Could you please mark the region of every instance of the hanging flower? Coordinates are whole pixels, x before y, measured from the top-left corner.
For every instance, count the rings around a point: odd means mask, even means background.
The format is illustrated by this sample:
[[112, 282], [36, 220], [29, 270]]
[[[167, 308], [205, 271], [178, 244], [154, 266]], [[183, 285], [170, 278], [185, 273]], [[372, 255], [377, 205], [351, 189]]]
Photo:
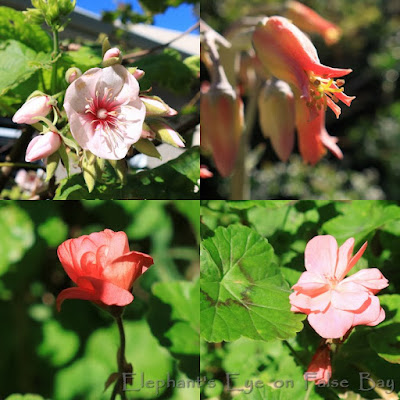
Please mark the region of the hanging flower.
[[316, 385], [322, 384], [327, 385], [332, 375], [332, 370], [330, 354], [330, 348], [328, 344], [324, 343], [318, 347], [311, 361], [305, 374], [304, 375], [304, 379], [310, 381], [315, 381]]
[[336, 137], [330, 136], [325, 127], [325, 110], [318, 110], [314, 119], [309, 120], [308, 107], [304, 99], [296, 98], [295, 107], [296, 121], [296, 125], [298, 137], [298, 141], [300, 153], [304, 161], [313, 165], [317, 163], [325, 154], [328, 148], [337, 158], [341, 159], [343, 158], [343, 154], [337, 144], [338, 139]]
[[103, 69], [97, 68], [91, 69], [74, 81], [67, 89], [65, 98], [64, 105], [70, 125], [71, 133], [78, 143], [84, 150], [88, 150], [100, 158], [112, 160], [118, 160], [124, 158], [132, 145], [140, 139], [146, 111], [145, 107], [139, 97], [139, 85], [136, 79], [122, 65], [115, 65]]
[[153, 263], [152, 257], [146, 254], [129, 250], [128, 238], [124, 232], [117, 232], [107, 229], [101, 232], [82, 236], [76, 239], [70, 239], [61, 244], [58, 248], [58, 256], [66, 272], [77, 287], [65, 289], [57, 296], [57, 307], [59, 311], [62, 303], [65, 299], [80, 299], [93, 301], [103, 306], [113, 305], [124, 306], [132, 302], [133, 298], [131, 291], [134, 281], [144, 273]]
[[340, 39], [341, 31], [339, 27], [322, 17], [312, 9], [297, 1], [290, 1], [286, 3], [287, 10], [285, 16], [302, 31], [312, 33], [317, 33], [323, 37], [327, 45], [331, 45], [335, 43]]
[[307, 271], [300, 276], [299, 281], [291, 288], [295, 290], [290, 296], [291, 310], [308, 314], [308, 321], [314, 330], [323, 338], [341, 338], [353, 327], [359, 325], [375, 326], [384, 320], [385, 313], [378, 299], [375, 295], [382, 289], [388, 286], [388, 281], [377, 268], [363, 269], [348, 277], [344, 278], [361, 257], [367, 246], [366, 242], [353, 257], [354, 238], [349, 238], [339, 249], [334, 237], [327, 235], [315, 237], [308, 242], [305, 251], [305, 266]]
[[351, 69], [344, 69], [332, 68], [321, 64], [315, 47], [306, 35], [288, 20], [283, 17], [274, 16], [263, 20], [256, 28], [253, 35], [253, 44], [260, 62], [272, 75], [293, 85], [299, 92], [301, 97], [305, 99], [310, 112], [311, 119], [316, 117], [318, 110], [331, 108], [338, 119], [341, 112], [340, 108], [336, 103], [340, 100], [349, 107], [354, 97], [350, 97], [344, 94], [343, 90], [344, 79], [333, 80], [353, 72]]

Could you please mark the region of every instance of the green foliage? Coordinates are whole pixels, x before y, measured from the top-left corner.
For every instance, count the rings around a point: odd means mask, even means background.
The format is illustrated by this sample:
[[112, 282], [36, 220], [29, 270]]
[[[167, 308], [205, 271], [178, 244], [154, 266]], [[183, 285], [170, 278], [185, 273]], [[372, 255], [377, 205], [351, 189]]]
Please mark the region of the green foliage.
[[18, 41], [36, 52], [50, 52], [52, 47], [52, 42], [50, 36], [39, 26], [28, 24], [22, 12], [13, 9], [8, 7], [0, 7], [0, 37], [1, 41], [12, 40]]
[[[399, 310], [400, 302], [399, 296], [400, 276], [397, 266], [400, 259], [399, 241], [400, 231], [400, 207], [397, 202], [381, 201], [256, 201], [240, 202], [213, 200], [202, 200], [201, 205], [201, 235], [203, 239], [201, 254], [201, 290], [206, 275], [207, 288], [212, 288], [210, 299], [201, 294], [202, 307], [213, 301], [215, 313], [215, 318], [203, 318], [203, 310], [201, 314], [201, 332], [218, 336], [219, 343], [201, 344], [201, 372], [209, 380], [221, 381], [222, 376], [224, 399], [255, 399], [331, 399], [346, 398], [371, 399], [380, 396], [380, 390], [365, 390], [360, 384], [360, 372], [369, 373], [375, 385], [384, 380], [388, 391], [389, 379], [394, 379], [394, 393], [399, 392], [400, 366], [399, 340], [400, 336]], [[351, 236], [357, 240], [355, 251], [368, 239], [368, 246], [363, 256], [350, 273], [366, 268], [379, 268], [389, 282], [389, 287], [377, 295], [386, 314], [385, 320], [375, 327], [357, 326], [343, 345], [338, 345], [332, 354], [333, 374], [331, 382], [346, 379], [349, 387], [320, 387], [310, 384], [307, 390], [303, 376], [321, 339], [305, 320], [303, 330], [287, 339], [256, 340], [245, 333], [253, 326], [241, 315], [236, 314], [235, 304], [241, 298], [229, 286], [224, 288], [224, 280], [231, 281], [252, 297], [248, 309], [258, 304], [254, 299], [257, 290], [248, 279], [226, 267], [231, 264], [240, 265], [244, 271], [248, 262], [248, 276], [252, 276], [263, 268], [269, 271], [271, 263], [279, 276], [291, 286], [295, 284], [304, 270], [304, 250], [308, 240], [319, 234], [330, 234], [336, 237], [340, 244]], [[256, 238], [265, 244], [260, 256], [254, 255], [254, 262], [249, 262], [246, 258], [251, 255], [251, 249], [240, 259], [240, 263], [235, 261], [245, 246]], [[204, 399], [210, 399], [218, 395], [206, 386], [202, 391]], [[289, 322], [285, 313], [276, 318], [278, 324]], [[238, 332], [232, 341], [227, 334], [221, 336], [220, 332]], [[225, 315], [220, 311], [228, 297], [232, 303], [225, 306]], [[240, 230], [244, 232], [236, 238], [232, 233]], [[231, 374], [229, 385], [225, 374]], [[265, 271], [261, 278], [269, 279]], [[286, 300], [290, 291], [286, 289]], [[259, 388], [254, 387], [257, 381]]]
[[23, 257], [25, 253], [33, 244], [35, 239], [34, 238], [33, 225], [25, 212], [15, 205], [11, 203], [0, 206], [0, 230], [2, 239], [0, 242], [0, 275], [6, 273], [10, 265], [11, 264], [19, 261]]
[[149, 88], [155, 83], [168, 89], [177, 94], [187, 94], [190, 90], [197, 78], [198, 69], [196, 66], [198, 62], [195, 58], [190, 57], [188, 61], [182, 62], [182, 58], [178, 51], [173, 49], [165, 49], [161, 54], [149, 55], [139, 60], [134, 65], [146, 72], [145, 76], [141, 80], [141, 89], [144, 90]]
[[197, 182], [199, 178], [199, 153], [198, 148], [193, 148], [188, 150], [179, 157], [151, 170], [139, 172], [135, 174], [128, 175], [127, 182], [122, 188], [120, 184], [117, 185], [96, 183], [94, 189], [90, 194], [88, 191], [82, 175], [75, 175], [62, 181], [57, 189], [54, 200], [95, 199], [130, 199], [134, 198], [155, 199], [176, 199], [181, 198], [196, 199], [200, 196], [196, 192]]
[[245, 226], [233, 225], [227, 228], [217, 228], [213, 236], [203, 241], [201, 248], [201, 301], [202, 335], [206, 340], [214, 342], [235, 340], [242, 336], [262, 340], [286, 339], [294, 336], [302, 327], [301, 321], [304, 317], [291, 313], [288, 299], [289, 288], [279, 270], [273, 250], [267, 241], [255, 232]]
[[[33, 50], [22, 43], [14, 40], [8, 40], [0, 44], [0, 95], [4, 94], [9, 90], [24, 82], [28, 79], [39, 69], [43, 68], [50, 60], [50, 54], [41, 52], [37, 53]], [[9, 71], [13, 71], [12, 75]]]

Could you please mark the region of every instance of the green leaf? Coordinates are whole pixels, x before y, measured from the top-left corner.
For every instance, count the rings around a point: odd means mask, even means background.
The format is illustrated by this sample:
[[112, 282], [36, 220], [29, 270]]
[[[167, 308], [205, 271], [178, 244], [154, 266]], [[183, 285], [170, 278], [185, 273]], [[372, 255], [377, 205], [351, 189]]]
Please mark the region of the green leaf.
[[66, 151], [66, 148], [62, 145], [61, 145], [58, 150], [58, 152], [61, 158], [63, 164], [66, 170], [68, 177], [70, 173], [69, 157]]
[[153, 295], [157, 297], [163, 303], [169, 306], [170, 311], [168, 321], [163, 320], [159, 310], [153, 310], [153, 318], [150, 319], [153, 323], [152, 327], [153, 331], [163, 345], [169, 349], [173, 354], [194, 355], [199, 355], [199, 336], [200, 326], [199, 303], [199, 282], [194, 283], [183, 281], [174, 281], [154, 284], [152, 288]]
[[33, 73], [47, 65], [50, 61], [50, 53], [37, 53], [33, 50], [22, 43], [14, 40], [9, 40], [0, 44], [0, 96], [2, 96], [9, 90], [17, 86], [31, 77]]
[[35, 239], [34, 234], [34, 228], [31, 220], [28, 214], [16, 205], [17, 204], [10, 204], [2, 205], [0, 208], [0, 234], [2, 239], [0, 241], [0, 275], [3, 275], [7, 271], [9, 264], [19, 262], [25, 253], [33, 244]]
[[63, 54], [62, 61], [68, 68], [74, 66], [79, 68], [83, 72], [87, 71], [88, 69], [100, 66], [102, 61], [101, 53], [101, 49], [89, 47], [90, 46], [82, 46], [76, 51], [68, 51]]
[[232, 208], [242, 210], [249, 209], [253, 207], [257, 207], [277, 209], [278, 208], [284, 207], [292, 203], [294, 203], [294, 201], [290, 200], [252, 200], [242, 201], [238, 200], [240, 201], [228, 201], [227, 204]]
[[56, 191], [55, 200], [94, 199], [198, 199], [199, 195], [196, 184], [199, 178], [199, 152], [198, 148], [191, 148], [177, 158], [154, 169], [140, 172], [134, 174], [128, 175], [127, 184], [123, 186], [97, 183], [93, 191], [89, 193], [83, 180], [82, 175], [74, 175], [61, 181], [59, 186]]
[[178, 51], [171, 49], [165, 49], [163, 53], [144, 57], [137, 61], [136, 66], [146, 72], [145, 76], [141, 79], [140, 83], [142, 90], [149, 88], [155, 84], [169, 89], [173, 92], [178, 94], [187, 93], [190, 91], [191, 85], [197, 78], [197, 76], [191, 68], [182, 61], [181, 56]]
[[46, 219], [43, 223], [39, 225], [38, 230], [39, 235], [46, 241], [49, 247], [56, 247], [60, 244], [67, 239], [68, 231], [68, 226], [60, 217], [54, 216]]
[[362, 241], [370, 238], [374, 231], [382, 227], [389, 222], [400, 219], [400, 207], [393, 205], [389, 205], [383, 201], [361, 201], [354, 201], [344, 204], [341, 208], [343, 214], [326, 222], [322, 227], [324, 232], [330, 234], [336, 238], [340, 245], [346, 240], [351, 237], [355, 238], [356, 245]]
[[208, 341], [215, 342], [236, 340], [241, 336], [262, 340], [285, 339], [292, 337], [303, 328], [301, 321], [306, 316], [293, 314], [290, 310], [289, 299], [290, 290], [277, 265], [273, 249], [269, 243], [253, 230], [247, 227], [239, 225], [232, 225], [227, 228], [217, 228], [212, 236], [202, 242], [201, 249], [201, 334]]
[[60, 156], [58, 152], [56, 152], [52, 154], [47, 158], [46, 171], [46, 182], [51, 181], [49, 180], [53, 177], [58, 165], [60, 160]]
[[0, 7], [0, 36], [1, 42], [5, 41], [8, 39], [12, 39], [21, 43], [37, 52], [42, 52], [51, 53], [52, 43], [50, 36], [39, 26], [32, 24], [27, 24], [25, 17], [21, 11], [16, 11], [15, 9], [7, 7]]
[[368, 342], [372, 349], [376, 351], [379, 356], [390, 363], [400, 364], [400, 312], [399, 308], [400, 302], [400, 295], [395, 294], [391, 295], [385, 295], [379, 296], [379, 298], [381, 305], [385, 310], [386, 314], [386, 319], [373, 330], [368, 336]]
[[[67, 366], [56, 374], [54, 398], [69, 400], [80, 398], [91, 400], [110, 399], [111, 387], [103, 394], [104, 384], [111, 373], [115, 372], [117, 368], [118, 332], [114, 323], [111, 327], [98, 329], [89, 337], [86, 347], [84, 357]], [[144, 373], [144, 380], [165, 380], [169, 372], [172, 376], [172, 359], [167, 350], [160, 346], [156, 339], [152, 335], [148, 326], [144, 321], [124, 321], [126, 341], [126, 361], [134, 364], [134, 386], [128, 386], [129, 389], [139, 389], [139, 391], [127, 391], [128, 398], [153, 399], [157, 397], [155, 388], [140, 387], [141, 374]], [[165, 387], [158, 390], [160, 395], [167, 389]]]
[[200, 210], [200, 202], [195, 200], [190, 201], [186, 200], [175, 200], [173, 204], [190, 222], [198, 238], [200, 234], [200, 222], [199, 218]]
[[66, 330], [56, 321], [50, 320], [43, 323], [43, 339], [37, 350], [38, 355], [48, 360], [50, 364], [56, 367], [60, 367], [70, 361], [76, 354], [79, 348], [79, 340], [78, 336], [75, 332]]
[[42, 396], [34, 394], [13, 394], [9, 396], [4, 400], [45, 400]]

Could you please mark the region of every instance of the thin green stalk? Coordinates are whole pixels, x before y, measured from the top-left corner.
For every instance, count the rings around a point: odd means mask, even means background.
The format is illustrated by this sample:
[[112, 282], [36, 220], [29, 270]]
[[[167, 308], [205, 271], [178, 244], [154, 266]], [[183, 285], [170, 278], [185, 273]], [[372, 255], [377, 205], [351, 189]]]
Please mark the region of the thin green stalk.
[[306, 394], [304, 398], [304, 400], [309, 400], [309, 398], [311, 394], [312, 390], [314, 386], [314, 381], [308, 383], [308, 386]]
[[43, 168], [42, 166], [34, 164], [28, 163], [9, 162], [0, 162], [0, 167], [6, 167], [19, 168], [38, 169]]
[[[53, 64], [52, 70], [51, 83], [51, 94], [55, 94], [56, 93], [57, 83], [57, 63], [56, 60]], [[59, 45], [58, 30], [54, 28], [53, 33], [53, 59], [56, 59], [59, 53]]]
[[116, 319], [120, 337], [120, 347], [118, 355], [118, 370], [119, 376], [116, 382], [111, 396], [111, 400], [115, 400], [117, 394], [120, 394], [122, 400], [126, 400], [126, 394], [123, 390], [123, 375], [124, 371], [125, 351], [125, 334], [123, 325], [122, 316], [118, 316]]

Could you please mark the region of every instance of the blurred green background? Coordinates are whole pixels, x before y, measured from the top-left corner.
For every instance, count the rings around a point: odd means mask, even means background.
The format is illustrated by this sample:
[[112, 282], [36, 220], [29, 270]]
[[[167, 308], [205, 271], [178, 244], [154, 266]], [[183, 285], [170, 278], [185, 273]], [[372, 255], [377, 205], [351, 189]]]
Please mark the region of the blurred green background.
[[[305, 166], [296, 150], [287, 164], [279, 161], [271, 148], [269, 141], [263, 138], [258, 125], [251, 135], [252, 154], [248, 157], [256, 165], [251, 176], [251, 198], [294, 199], [400, 199], [400, 159], [399, 155], [400, 141], [400, 92], [399, 81], [400, 59], [400, 2], [396, 0], [306, 0], [301, 2], [315, 10], [322, 16], [338, 25], [343, 31], [342, 40], [328, 48], [321, 37], [312, 34], [311, 38], [317, 49], [322, 63], [334, 67], [352, 68], [353, 72], [347, 77], [345, 88], [346, 93], [357, 97], [350, 108], [342, 106], [342, 114], [337, 121], [331, 110], [327, 111], [327, 130], [331, 135], [339, 137], [339, 145], [345, 157], [340, 161], [330, 154], [315, 166]], [[222, 33], [233, 22], [246, 15], [274, 15], [285, 1], [261, 0], [226, 0], [222, 2], [211, 0], [201, 0], [201, 17], [215, 29]], [[202, 180], [202, 198], [226, 198], [229, 192], [228, 182], [221, 180], [216, 173], [215, 179]]]
[[[57, 258], [56, 248], [64, 240], [108, 228], [115, 231], [122, 230], [127, 233], [131, 249], [151, 254], [155, 263], [133, 286], [134, 301], [126, 307], [124, 316], [127, 346], [126, 351], [127, 361], [132, 363], [136, 374], [144, 373], [145, 380], [171, 379], [197, 379], [199, 364], [199, 303], [198, 293], [199, 255], [198, 251], [199, 229], [199, 201], [88, 201], [44, 202], [0, 202], [0, 316], [2, 328], [0, 332], [0, 400], [14, 393], [35, 393], [47, 399], [62, 400], [97, 400], [110, 398], [112, 386], [103, 394], [104, 385], [109, 375], [117, 370], [116, 356], [119, 343], [117, 328], [111, 317], [88, 301], [72, 300], [64, 302], [60, 314], [56, 311], [55, 300], [60, 291], [73, 285]], [[161, 388], [158, 395], [155, 388], [145, 388], [136, 392], [127, 392], [128, 399], [198, 399], [198, 389], [185, 389]]]

